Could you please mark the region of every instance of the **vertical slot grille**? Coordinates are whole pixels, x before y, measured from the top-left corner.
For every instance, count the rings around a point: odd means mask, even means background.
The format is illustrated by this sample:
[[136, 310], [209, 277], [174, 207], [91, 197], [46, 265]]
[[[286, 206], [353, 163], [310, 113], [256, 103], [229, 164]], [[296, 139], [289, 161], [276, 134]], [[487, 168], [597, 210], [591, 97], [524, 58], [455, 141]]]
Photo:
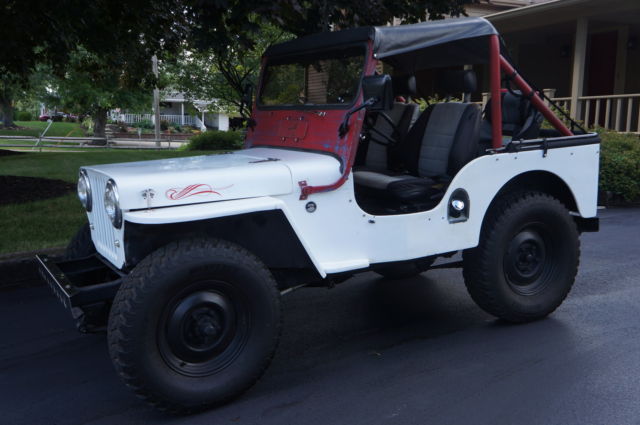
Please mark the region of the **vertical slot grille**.
[[108, 177], [101, 174], [89, 171], [89, 177], [92, 190], [92, 197], [93, 207], [90, 214], [91, 225], [93, 223], [92, 238], [99, 253], [119, 268], [123, 262], [121, 250], [115, 246], [115, 241], [119, 239], [120, 233], [112, 224], [104, 209], [104, 194]]

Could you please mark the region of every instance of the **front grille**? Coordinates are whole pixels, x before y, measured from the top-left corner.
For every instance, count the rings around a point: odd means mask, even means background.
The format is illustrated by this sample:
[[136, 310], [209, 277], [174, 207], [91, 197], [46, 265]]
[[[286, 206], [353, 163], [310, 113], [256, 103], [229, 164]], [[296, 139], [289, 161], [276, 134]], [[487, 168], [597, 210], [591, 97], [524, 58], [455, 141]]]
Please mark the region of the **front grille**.
[[117, 267], [121, 267], [124, 262], [124, 257], [122, 248], [117, 248], [114, 241], [121, 240], [121, 230], [115, 229], [105, 211], [104, 204], [104, 195], [107, 182], [109, 178], [103, 174], [94, 172], [89, 170], [88, 174], [90, 181], [92, 192], [92, 201], [93, 205], [92, 210], [89, 214], [90, 222], [93, 226], [91, 233], [93, 241], [99, 253]]

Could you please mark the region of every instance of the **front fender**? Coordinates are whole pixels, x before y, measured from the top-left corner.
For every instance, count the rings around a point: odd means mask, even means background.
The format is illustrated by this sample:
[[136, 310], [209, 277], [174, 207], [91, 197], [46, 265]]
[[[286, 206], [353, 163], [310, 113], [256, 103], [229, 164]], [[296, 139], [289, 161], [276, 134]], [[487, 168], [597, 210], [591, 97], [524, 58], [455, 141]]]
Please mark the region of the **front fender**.
[[208, 203], [203, 203], [155, 209], [148, 209], [125, 212], [123, 216], [125, 221], [141, 224], [165, 224], [187, 222], [249, 213], [254, 212], [278, 209], [284, 210], [284, 204], [281, 200], [270, 197], [259, 197]]
[[269, 197], [258, 197], [235, 200], [196, 204], [172, 207], [131, 211], [125, 212], [123, 216], [126, 224], [127, 222], [145, 225], [156, 225], [182, 223], [227, 217], [259, 212], [278, 210], [282, 211], [288, 223], [300, 242], [317, 271], [324, 278], [326, 273], [311, 250], [300, 229], [296, 226], [289, 213], [284, 202], [280, 199]]

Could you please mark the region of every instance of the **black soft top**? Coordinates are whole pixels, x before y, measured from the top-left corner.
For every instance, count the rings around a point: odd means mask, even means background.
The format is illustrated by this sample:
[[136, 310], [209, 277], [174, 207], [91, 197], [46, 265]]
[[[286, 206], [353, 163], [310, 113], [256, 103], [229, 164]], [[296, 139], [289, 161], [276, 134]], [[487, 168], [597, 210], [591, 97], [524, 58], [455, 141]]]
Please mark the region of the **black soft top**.
[[265, 51], [265, 56], [270, 57], [307, 53], [314, 50], [325, 49], [372, 40], [374, 56], [397, 67], [415, 69], [454, 65], [460, 63], [482, 63], [487, 61], [489, 48], [486, 37], [497, 33], [493, 25], [483, 18], [460, 18], [426, 22], [408, 25], [368, 27], [361, 27], [339, 31], [319, 33], [271, 46]]

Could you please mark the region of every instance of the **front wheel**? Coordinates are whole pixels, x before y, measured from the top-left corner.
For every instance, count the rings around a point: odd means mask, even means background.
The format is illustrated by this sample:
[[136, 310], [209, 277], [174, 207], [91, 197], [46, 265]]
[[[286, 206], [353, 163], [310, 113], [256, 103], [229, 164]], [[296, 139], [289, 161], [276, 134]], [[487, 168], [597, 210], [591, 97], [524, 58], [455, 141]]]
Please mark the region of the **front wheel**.
[[562, 203], [546, 194], [537, 192], [528, 192], [508, 195], [499, 200], [489, 211], [481, 232], [479, 246], [464, 252], [463, 274], [468, 291], [476, 303], [488, 313], [511, 322], [524, 322], [539, 319], [552, 313], [566, 298], [574, 282], [579, 261], [579, 236], [575, 223]]
[[65, 259], [74, 259], [86, 257], [96, 253], [96, 249], [91, 237], [91, 232], [89, 223], [87, 222], [80, 227], [67, 246], [65, 252]]
[[281, 319], [278, 288], [270, 272], [255, 256], [237, 245], [217, 240], [186, 240], [172, 243], [156, 251], [137, 265], [123, 283], [114, 301], [109, 320], [108, 335], [110, 354], [115, 367], [122, 379], [140, 396], [161, 409], [179, 412], [189, 412], [222, 403], [238, 395], [256, 382], [270, 362], [279, 338]]

